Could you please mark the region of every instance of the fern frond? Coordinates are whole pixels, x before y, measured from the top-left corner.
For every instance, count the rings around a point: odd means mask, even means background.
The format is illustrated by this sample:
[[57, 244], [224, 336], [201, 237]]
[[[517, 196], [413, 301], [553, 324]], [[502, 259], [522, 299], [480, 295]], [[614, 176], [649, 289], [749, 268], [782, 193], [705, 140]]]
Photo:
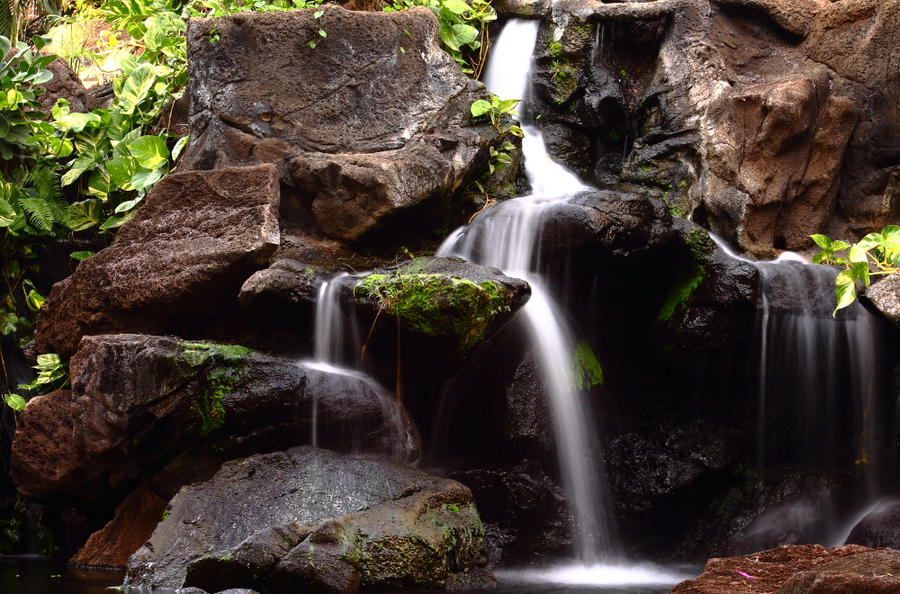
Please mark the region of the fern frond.
[[55, 219], [53, 214], [53, 210], [47, 201], [37, 196], [24, 196], [19, 198], [19, 203], [27, 215], [29, 221], [35, 229], [45, 232], [51, 232]]

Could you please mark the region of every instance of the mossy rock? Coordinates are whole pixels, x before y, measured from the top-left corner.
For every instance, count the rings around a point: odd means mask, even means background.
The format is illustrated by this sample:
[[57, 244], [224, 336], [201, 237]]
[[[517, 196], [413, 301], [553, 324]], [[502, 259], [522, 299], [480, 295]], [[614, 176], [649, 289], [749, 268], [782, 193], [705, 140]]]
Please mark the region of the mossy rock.
[[468, 351], [483, 340], [491, 328], [503, 317], [507, 317], [523, 303], [530, 292], [524, 281], [503, 276], [500, 271], [458, 261], [448, 267], [448, 259], [418, 258], [399, 269], [371, 274], [356, 282], [352, 292], [357, 302], [393, 316], [405, 327], [413, 332], [433, 337], [453, 338], [460, 353]]

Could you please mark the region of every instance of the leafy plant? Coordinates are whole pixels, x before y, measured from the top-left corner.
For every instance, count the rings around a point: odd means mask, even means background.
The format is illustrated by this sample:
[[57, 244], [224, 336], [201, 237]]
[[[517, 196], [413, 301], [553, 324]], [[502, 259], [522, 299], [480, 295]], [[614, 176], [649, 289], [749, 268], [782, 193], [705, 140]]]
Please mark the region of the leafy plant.
[[[839, 310], [852, 304], [856, 298], [858, 284], [868, 288], [872, 276], [893, 274], [900, 271], [900, 226], [888, 225], [880, 233], [874, 232], [867, 235], [858, 242], [851, 244], [841, 240], [834, 240], [822, 234], [815, 234], [810, 236], [821, 250], [812, 258], [812, 262], [845, 267], [835, 278], [836, 305], [833, 315]], [[847, 255], [839, 255], [846, 251]]]
[[489, 0], [471, 0], [471, 4], [465, 0], [394, 0], [384, 11], [399, 11], [418, 6], [426, 6], [434, 12], [438, 19], [441, 40], [445, 48], [464, 73], [474, 78], [479, 78], [485, 64], [488, 41], [487, 25], [498, 17]]
[[508, 134], [521, 138], [524, 134], [519, 126], [510, 122], [519, 115], [515, 109], [520, 99], [502, 99], [490, 93], [490, 100], [476, 100], [470, 107], [470, 111], [475, 121], [489, 119], [494, 127], [501, 133], [503, 140], [500, 151], [490, 146], [489, 174], [502, 169], [512, 162], [511, 152], [516, 148], [508, 139]]

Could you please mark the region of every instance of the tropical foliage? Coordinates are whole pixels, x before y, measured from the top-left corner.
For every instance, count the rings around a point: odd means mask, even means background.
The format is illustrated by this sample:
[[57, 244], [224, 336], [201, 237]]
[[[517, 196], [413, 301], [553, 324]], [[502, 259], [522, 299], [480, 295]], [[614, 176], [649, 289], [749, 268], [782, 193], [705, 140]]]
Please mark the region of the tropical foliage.
[[888, 225], [880, 233], [874, 232], [867, 235], [858, 242], [851, 244], [841, 240], [834, 240], [822, 234], [815, 234], [810, 237], [820, 247], [820, 252], [815, 255], [812, 262], [840, 266], [844, 268], [837, 276], [835, 281], [836, 297], [836, 306], [833, 314], [852, 303], [856, 299], [858, 286], [869, 287], [872, 276], [884, 275], [900, 272], [900, 226]]

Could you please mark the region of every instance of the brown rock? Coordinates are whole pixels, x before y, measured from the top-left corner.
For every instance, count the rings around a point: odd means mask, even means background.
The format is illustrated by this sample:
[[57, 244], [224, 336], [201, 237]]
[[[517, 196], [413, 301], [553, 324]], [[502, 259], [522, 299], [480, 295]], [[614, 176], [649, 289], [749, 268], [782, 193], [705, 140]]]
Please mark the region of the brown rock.
[[783, 594], [851, 592], [855, 594], [900, 592], [900, 551], [892, 549], [871, 549], [855, 545], [848, 545], [827, 549], [819, 545], [789, 545], [744, 556], [709, 560], [702, 575], [695, 579], [682, 582], [672, 589], [673, 594], [723, 594], [773, 592]]
[[[13, 477], [20, 491], [38, 499], [60, 493], [88, 500], [103, 495], [110, 486], [118, 488], [133, 485], [146, 470], [156, 468], [195, 446], [212, 442], [228, 456], [275, 450], [312, 442], [340, 451], [373, 451], [413, 460], [418, 454], [418, 433], [403, 408], [388, 392], [359, 375], [335, 373], [298, 364], [295, 359], [268, 356], [242, 347], [182, 341], [166, 337], [138, 335], [102, 335], [85, 337], [70, 364], [72, 392], [61, 392], [28, 406], [15, 438], [12, 459]], [[168, 478], [160, 478], [159, 492], [169, 492], [185, 473], [173, 466]]]
[[73, 275], [54, 286], [42, 310], [33, 343], [29, 347], [32, 354], [54, 352], [66, 358], [73, 354], [80, 338], [85, 335], [124, 330], [157, 333], [173, 332], [186, 318], [196, 322], [211, 318], [235, 301], [241, 284], [254, 271], [265, 266], [279, 242], [278, 214], [279, 187], [275, 168], [269, 164], [250, 168], [235, 168], [211, 172], [189, 172], [170, 175], [155, 186], [133, 218], [121, 228], [113, 245], [80, 264]]
[[154, 493], [149, 486], [149, 482], [145, 480], [117, 507], [114, 517], [100, 530], [91, 535], [84, 545], [69, 562], [73, 565], [123, 569], [129, 557], [150, 538], [157, 524], [161, 521], [167, 502]]
[[[480, 172], [488, 157], [488, 146], [497, 142], [499, 134], [490, 124], [472, 125], [469, 107], [474, 100], [487, 96], [482, 86], [466, 77], [439, 45], [438, 24], [430, 10], [419, 8], [393, 13], [349, 11], [329, 4], [319, 8], [276, 14], [244, 13], [218, 19], [192, 19], [188, 34], [189, 49], [192, 139], [185, 153], [186, 168], [209, 169], [263, 162], [276, 163], [285, 185], [312, 213], [315, 222], [305, 221], [307, 231], [314, 228], [333, 238], [353, 242], [389, 227], [392, 233], [406, 231], [402, 215], [415, 208], [418, 217], [430, 216], [436, 226], [442, 219], [442, 208], [461, 186]], [[211, 31], [216, 30], [216, 43], [209, 43]]]
[[38, 98], [41, 105], [40, 110], [49, 115], [52, 108], [60, 97], [68, 101], [72, 112], [86, 112], [96, 107], [93, 99], [79, 78], [66, 61], [61, 58], [57, 58], [46, 67], [53, 75], [53, 79], [39, 86], [44, 91]]
[[31, 399], [19, 419], [15, 438], [12, 445], [10, 475], [24, 496], [38, 498], [54, 490], [57, 485], [80, 481], [90, 463], [74, 455], [73, 420], [72, 408], [74, 400], [72, 390], [59, 390]]

